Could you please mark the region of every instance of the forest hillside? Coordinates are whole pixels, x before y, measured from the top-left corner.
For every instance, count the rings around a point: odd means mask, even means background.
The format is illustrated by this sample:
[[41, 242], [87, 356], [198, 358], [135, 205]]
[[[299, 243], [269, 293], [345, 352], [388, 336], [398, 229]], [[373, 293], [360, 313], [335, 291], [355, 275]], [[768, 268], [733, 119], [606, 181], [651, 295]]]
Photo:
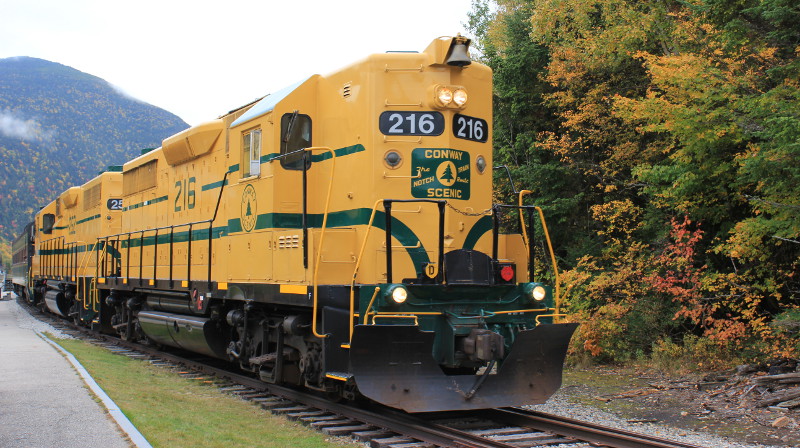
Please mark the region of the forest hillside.
[[102, 79], [60, 64], [30, 57], [0, 58], [0, 179], [0, 245], [4, 261], [9, 259], [9, 243], [41, 206], [45, 205], [68, 187], [84, 183], [111, 165], [120, 165], [138, 155], [142, 149], [160, 146], [163, 139], [188, 127], [184, 121], [171, 113], [129, 97]]
[[[494, 69], [494, 163], [509, 166], [519, 189], [533, 190], [532, 201], [544, 208], [563, 268], [563, 302], [571, 318], [582, 323], [573, 341], [572, 356], [615, 362], [648, 357], [686, 366], [800, 355], [800, 4], [795, 0], [498, 0], [493, 2], [475, 1], [469, 24], [480, 59]], [[515, 202], [504, 170], [496, 176], [497, 200]]]

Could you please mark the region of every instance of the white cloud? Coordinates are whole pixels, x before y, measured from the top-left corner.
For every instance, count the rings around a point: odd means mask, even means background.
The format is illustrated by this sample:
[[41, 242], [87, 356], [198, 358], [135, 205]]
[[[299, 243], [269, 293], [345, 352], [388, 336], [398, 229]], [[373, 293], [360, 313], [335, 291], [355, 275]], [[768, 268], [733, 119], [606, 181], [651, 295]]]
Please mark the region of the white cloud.
[[128, 99], [138, 102], [147, 104], [144, 101], [134, 96], [130, 93], [121, 87], [111, 83], [106, 83], [117, 93]]
[[39, 122], [31, 119], [26, 120], [18, 117], [10, 110], [0, 111], [0, 133], [7, 137], [31, 141], [34, 140], [41, 140], [46, 141], [51, 139], [55, 133], [51, 130], [44, 130]]

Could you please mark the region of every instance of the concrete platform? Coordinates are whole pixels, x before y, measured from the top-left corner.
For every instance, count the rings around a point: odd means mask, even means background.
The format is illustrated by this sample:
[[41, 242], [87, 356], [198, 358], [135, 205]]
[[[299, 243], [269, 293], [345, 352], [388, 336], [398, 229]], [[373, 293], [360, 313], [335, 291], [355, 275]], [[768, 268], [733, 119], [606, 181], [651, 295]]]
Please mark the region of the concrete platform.
[[92, 398], [85, 384], [71, 364], [54, 348], [37, 335], [34, 331], [51, 331], [32, 319], [24, 309], [20, 308], [12, 294], [0, 301], [0, 447], [72, 448], [97, 447], [128, 448], [133, 446], [130, 440], [123, 434], [104, 408]]

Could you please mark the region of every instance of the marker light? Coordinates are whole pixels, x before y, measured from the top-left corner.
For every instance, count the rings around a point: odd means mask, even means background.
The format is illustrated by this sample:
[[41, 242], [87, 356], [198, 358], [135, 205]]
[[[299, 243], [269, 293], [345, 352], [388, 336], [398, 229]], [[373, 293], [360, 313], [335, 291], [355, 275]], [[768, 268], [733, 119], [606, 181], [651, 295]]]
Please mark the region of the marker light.
[[476, 159], [476, 167], [478, 171], [479, 174], [483, 174], [487, 166], [486, 160], [485, 159], [483, 155], [479, 155]]

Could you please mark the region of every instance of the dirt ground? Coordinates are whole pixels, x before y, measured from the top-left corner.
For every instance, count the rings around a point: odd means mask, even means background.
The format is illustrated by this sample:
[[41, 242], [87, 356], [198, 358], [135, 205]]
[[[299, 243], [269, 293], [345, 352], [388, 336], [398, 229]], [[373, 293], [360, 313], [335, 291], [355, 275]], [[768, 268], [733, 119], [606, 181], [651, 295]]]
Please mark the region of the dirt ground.
[[785, 410], [756, 407], [755, 403], [772, 392], [766, 388], [755, 384], [754, 379], [766, 372], [755, 372], [739, 375], [736, 371], [668, 376], [662, 373], [632, 368], [591, 367], [587, 368], [567, 368], [561, 392], [571, 401], [594, 407], [616, 415], [631, 422], [650, 422], [688, 430], [697, 430], [725, 437], [735, 441], [757, 444], [793, 447], [800, 447], [800, 408]]

